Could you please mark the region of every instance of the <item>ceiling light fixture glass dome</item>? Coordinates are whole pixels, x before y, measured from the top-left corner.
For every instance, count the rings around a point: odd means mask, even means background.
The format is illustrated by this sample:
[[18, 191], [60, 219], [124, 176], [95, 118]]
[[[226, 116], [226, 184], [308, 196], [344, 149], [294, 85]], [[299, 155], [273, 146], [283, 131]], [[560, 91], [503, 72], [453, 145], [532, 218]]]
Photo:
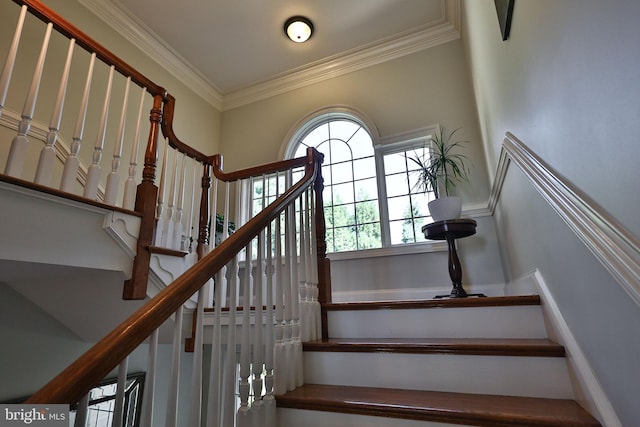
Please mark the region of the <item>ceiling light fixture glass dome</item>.
[[301, 16], [294, 16], [288, 19], [287, 19], [284, 25], [284, 30], [288, 38], [293, 41], [297, 43], [301, 43], [306, 41], [312, 36], [314, 28], [312, 22], [308, 18]]

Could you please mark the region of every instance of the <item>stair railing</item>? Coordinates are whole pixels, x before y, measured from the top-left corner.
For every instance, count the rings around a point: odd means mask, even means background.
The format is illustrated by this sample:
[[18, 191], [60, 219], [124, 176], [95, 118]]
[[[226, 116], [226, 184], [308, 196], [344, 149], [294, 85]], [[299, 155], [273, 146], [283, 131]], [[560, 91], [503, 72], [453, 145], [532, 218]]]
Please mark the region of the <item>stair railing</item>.
[[[234, 214], [238, 227], [228, 238], [224, 239], [199, 261], [30, 398], [28, 403], [76, 403], [95, 384], [122, 362], [125, 366], [128, 355], [149, 338], [149, 368], [145, 385], [145, 406], [142, 413], [143, 425], [152, 425], [153, 404], [158, 328], [170, 318], [175, 318], [174, 346], [179, 347], [183, 304], [198, 290], [197, 324], [208, 328], [204, 315], [206, 305], [213, 304], [212, 324], [206, 337], [202, 326], [197, 331], [193, 367], [190, 418], [188, 425], [200, 425], [203, 412], [207, 414], [207, 425], [232, 425], [235, 418], [239, 425], [274, 425], [275, 408], [274, 395], [294, 388], [302, 383], [301, 337], [312, 339], [319, 336], [319, 305], [315, 297], [318, 278], [313, 258], [323, 256], [314, 235], [324, 226], [316, 220], [322, 217], [322, 196], [316, 190], [322, 187], [321, 169], [322, 155], [310, 148], [306, 157], [275, 163], [230, 174], [222, 173], [222, 157], [214, 156], [213, 212], [218, 199], [217, 189], [223, 188], [224, 235], [228, 232], [229, 218]], [[239, 189], [257, 181], [264, 187], [275, 183], [275, 192], [262, 192], [254, 201], [259, 204], [271, 202], [240, 226], [240, 210], [247, 194], [256, 194], [254, 186], [251, 192], [243, 194]], [[179, 352], [174, 351], [170, 397], [176, 400], [168, 403], [167, 425], [177, 425], [177, 403]], [[210, 360], [204, 360], [202, 349], [204, 341], [213, 345]], [[202, 379], [203, 363], [210, 363], [211, 378]], [[240, 408], [235, 409], [236, 387], [240, 395]], [[207, 389], [208, 401], [202, 404], [202, 388]], [[215, 280], [212, 294], [205, 289]], [[236, 195], [235, 200], [230, 197], [233, 189]], [[223, 337], [223, 323], [227, 325]]]
[[[211, 158], [179, 141], [172, 130], [173, 112], [175, 101], [166, 91], [85, 34], [38, 0], [13, 0], [17, 7], [10, 3], [3, 3], [3, 20], [16, 16], [16, 28], [12, 39], [7, 45], [6, 59], [0, 73], [0, 125], [15, 129], [16, 133], [11, 141], [2, 178], [21, 185], [26, 185], [58, 195], [136, 213], [141, 221], [132, 276], [125, 284], [123, 294], [124, 299], [140, 299], [146, 297], [150, 256], [155, 251], [180, 256], [193, 255], [187, 264], [192, 264], [202, 252], [206, 243], [205, 231], [208, 201], [201, 198], [208, 194], [208, 188], [201, 188], [210, 181]], [[29, 86], [11, 85], [13, 72], [33, 74]], [[29, 45], [29, 39], [22, 40], [25, 32], [43, 34], [40, 46]], [[56, 92], [38, 102], [41, 86], [58, 88]], [[158, 142], [161, 131], [164, 136], [163, 156], [158, 160]], [[138, 168], [145, 131], [148, 136], [143, 155], [143, 169]], [[145, 126], [142, 116], [145, 109], [150, 109], [149, 125]], [[96, 136], [92, 147], [87, 147], [85, 135]], [[34, 54], [38, 58], [32, 69], [25, 65]], [[156, 171], [161, 168], [160, 190], [156, 184]], [[44, 144], [39, 151], [33, 140], [41, 140]], [[22, 99], [24, 103], [20, 113], [16, 113]], [[59, 42], [61, 37], [69, 41], [65, 44]], [[28, 20], [29, 13], [37, 18]], [[103, 164], [110, 161], [110, 169]], [[129, 168], [122, 167], [127, 160]]]

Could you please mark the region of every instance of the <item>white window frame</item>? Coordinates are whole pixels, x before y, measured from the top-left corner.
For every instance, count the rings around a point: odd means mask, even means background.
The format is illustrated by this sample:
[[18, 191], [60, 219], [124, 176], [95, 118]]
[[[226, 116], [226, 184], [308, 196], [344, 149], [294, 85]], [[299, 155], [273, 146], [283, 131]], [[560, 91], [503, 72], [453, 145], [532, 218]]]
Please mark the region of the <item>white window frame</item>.
[[440, 125], [436, 124], [413, 130], [381, 138], [372, 122], [359, 112], [347, 107], [335, 107], [317, 111], [300, 120], [290, 131], [284, 140], [280, 152], [282, 159], [290, 159], [294, 155], [300, 140], [316, 127], [334, 115], [336, 119], [346, 119], [351, 120], [363, 127], [369, 134], [372, 140], [376, 170], [376, 178], [378, 189], [378, 202], [382, 244], [381, 248], [327, 253], [328, 257], [333, 260], [351, 259], [441, 251], [446, 250], [446, 244], [434, 241], [425, 241], [392, 245], [390, 233], [388, 203], [385, 178], [386, 176], [383, 157], [388, 154], [424, 147], [440, 130]]
[[380, 139], [380, 144], [374, 145], [374, 149], [376, 162], [376, 174], [378, 182], [378, 187], [380, 202], [381, 229], [383, 248], [391, 248], [401, 246], [421, 245], [430, 242], [418, 242], [392, 245], [389, 225], [388, 202], [386, 187], [386, 174], [383, 157], [388, 154], [398, 153], [408, 150], [421, 148], [430, 142], [431, 138], [439, 132], [439, 124], [429, 126]]

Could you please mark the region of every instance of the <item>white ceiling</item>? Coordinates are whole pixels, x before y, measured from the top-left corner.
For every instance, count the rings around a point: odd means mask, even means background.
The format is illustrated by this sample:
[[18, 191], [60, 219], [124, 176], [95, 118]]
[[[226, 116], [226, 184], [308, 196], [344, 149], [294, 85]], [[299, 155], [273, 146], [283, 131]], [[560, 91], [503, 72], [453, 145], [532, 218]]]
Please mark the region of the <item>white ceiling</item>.
[[[156, 57], [164, 58], [172, 72], [191, 74], [187, 79], [194, 82], [198, 93], [206, 93], [222, 107], [228, 108], [285, 90], [408, 54], [458, 37], [458, 0], [180, 0], [79, 0], [135, 44], [147, 44]], [[304, 15], [313, 21], [315, 28], [313, 37], [304, 44], [293, 43], [285, 37], [283, 27], [284, 21], [292, 15]], [[175, 62], [182, 62], [181, 72]]]

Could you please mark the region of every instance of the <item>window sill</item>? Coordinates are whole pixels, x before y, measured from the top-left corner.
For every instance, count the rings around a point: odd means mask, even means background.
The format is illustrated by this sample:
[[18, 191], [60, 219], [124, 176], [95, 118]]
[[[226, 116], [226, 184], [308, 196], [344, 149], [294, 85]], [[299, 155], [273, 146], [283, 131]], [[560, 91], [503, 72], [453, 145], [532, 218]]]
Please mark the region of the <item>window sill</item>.
[[405, 255], [414, 254], [434, 252], [447, 251], [447, 243], [440, 241], [428, 241], [418, 243], [398, 245], [387, 247], [363, 250], [328, 253], [327, 256], [331, 261], [338, 261], [356, 259], [361, 259], [391, 256]]

